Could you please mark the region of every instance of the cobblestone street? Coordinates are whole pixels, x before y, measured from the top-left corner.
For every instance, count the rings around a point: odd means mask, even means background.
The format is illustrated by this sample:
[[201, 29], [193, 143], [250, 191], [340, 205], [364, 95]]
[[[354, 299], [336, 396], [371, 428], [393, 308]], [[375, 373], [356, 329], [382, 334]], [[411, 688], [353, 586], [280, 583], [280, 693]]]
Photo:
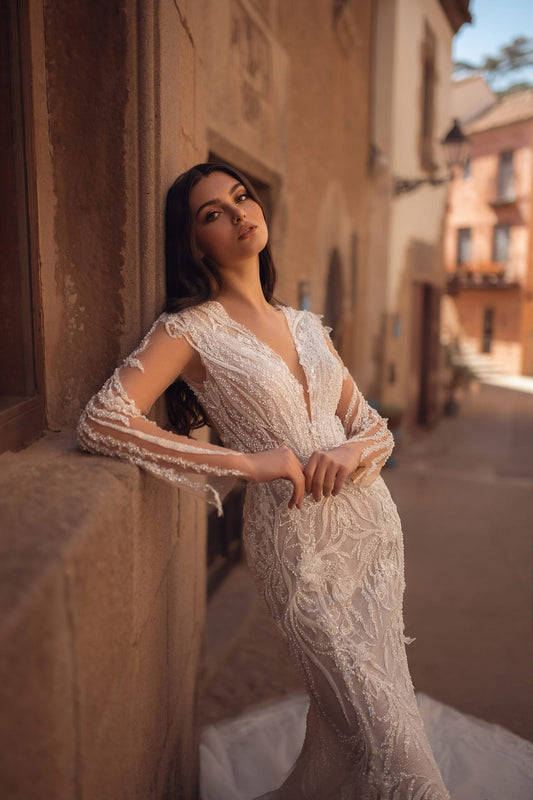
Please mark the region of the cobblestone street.
[[[403, 525], [406, 554], [405, 618], [407, 635], [417, 637], [407, 650], [415, 688], [460, 710], [502, 725], [525, 738], [533, 739], [533, 661], [531, 588], [533, 516], [533, 393], [482, 384], [478, 393], [467, 397], [457, 417], [443, 419], [436, 429], [404, 448], [397, 447], [396, 466], [384, 470], [384, 477], [398, 506]], [[254, 589], [245, 565], [240, 565], [210, 601], [204, 672], [204, 687], [200, 707], [202, 725], [239, 714], [246, 706], [279, 697], [302, 687], [285, 654], [283, 643]]]

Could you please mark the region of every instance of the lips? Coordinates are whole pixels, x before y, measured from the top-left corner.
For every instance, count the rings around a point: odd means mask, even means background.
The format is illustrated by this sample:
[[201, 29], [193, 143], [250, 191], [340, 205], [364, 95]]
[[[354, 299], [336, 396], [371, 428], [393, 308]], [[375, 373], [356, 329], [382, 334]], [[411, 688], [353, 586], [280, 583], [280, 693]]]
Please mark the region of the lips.
[[257, 226], [252, 224], [247, 224], [242, 227], [238, 236], [238, 239], [244, 239], [253, 234], [257, 230]]

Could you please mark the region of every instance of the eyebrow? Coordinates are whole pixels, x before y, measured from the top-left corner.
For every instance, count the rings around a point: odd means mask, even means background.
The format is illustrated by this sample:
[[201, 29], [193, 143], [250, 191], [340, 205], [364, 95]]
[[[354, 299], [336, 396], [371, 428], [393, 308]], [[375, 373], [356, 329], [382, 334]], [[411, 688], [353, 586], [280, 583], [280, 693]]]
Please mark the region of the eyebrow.
[[[207, 201], [200, 206], [195, 214], [196, 218], [205, 207], [220, 204], [221, 201], [220, 198], [214, 198], [214, 199]], [[239, 181], [233, 185], [229, 191], [230, 196], [241, 186], [245, 189], [244, 185]]]

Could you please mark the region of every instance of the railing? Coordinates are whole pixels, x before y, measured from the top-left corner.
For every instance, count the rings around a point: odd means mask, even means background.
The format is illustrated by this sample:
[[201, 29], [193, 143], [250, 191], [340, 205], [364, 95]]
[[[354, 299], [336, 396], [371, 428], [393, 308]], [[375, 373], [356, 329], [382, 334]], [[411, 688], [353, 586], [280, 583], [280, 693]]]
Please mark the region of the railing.
[[501, 262], [468, 262], [455, 266], [446, 266], [447, 278], [449, 288], [482, 287], [507, 287], [519, 285], [526, 279], [526, 265], [523, 260], [513, 259], [505, 263]]
[[501, 194], [496, 194], [490, 201], [489, 199], [489, 204], [494, 207], [498, 206], [502, 206], [511, 205], [517, 202], [518, 199], [514, 188], [512, 188]]

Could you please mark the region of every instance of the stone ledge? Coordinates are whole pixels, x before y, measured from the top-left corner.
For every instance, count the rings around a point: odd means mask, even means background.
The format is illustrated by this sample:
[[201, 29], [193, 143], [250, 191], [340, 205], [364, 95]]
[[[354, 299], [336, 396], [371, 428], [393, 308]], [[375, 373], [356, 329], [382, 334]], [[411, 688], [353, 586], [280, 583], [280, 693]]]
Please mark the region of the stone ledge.
[[[6, 453], [0, 457], [0, 723], [0, 794], [13, 800], [52, 797], [56, 800], [77, 796], [132, 800], [159, 797], [157, 787], [181, 781], [184, 796], [194, 796], [197, 764], [197, 732], [191, 728], [205, 609], [205, 524], [200, 501], [180, 495], [175, 488], [122, 461], [82, 454], [77, 449], [73, 432], [58, 435], [50, 434], [21, 453]], [[187, 717], [186, 731], [175, 726], [174, 719]]]
[[106, 495], [111, 500], [132, 495], [139, 484], [139, 470], [123, 462], [103, 457], [86, 456], [77, 449], [74, 434], [47, 435], [21, 453], [5, 453], [0, 456], [0, 623], [2, 627], [28, 599], [37, 582], [44, 577], [45, 572], [65, 556], [65, 551], [72, 547], [90, 523]]

